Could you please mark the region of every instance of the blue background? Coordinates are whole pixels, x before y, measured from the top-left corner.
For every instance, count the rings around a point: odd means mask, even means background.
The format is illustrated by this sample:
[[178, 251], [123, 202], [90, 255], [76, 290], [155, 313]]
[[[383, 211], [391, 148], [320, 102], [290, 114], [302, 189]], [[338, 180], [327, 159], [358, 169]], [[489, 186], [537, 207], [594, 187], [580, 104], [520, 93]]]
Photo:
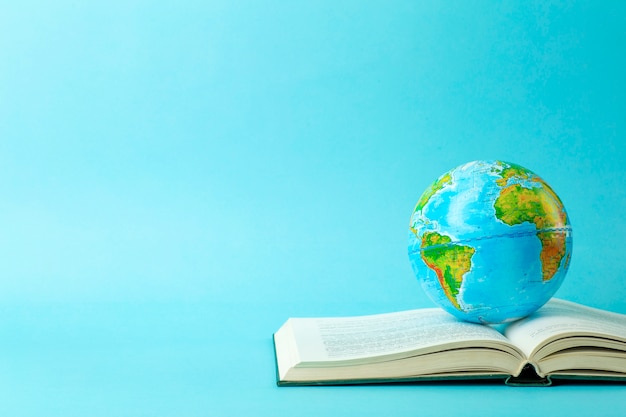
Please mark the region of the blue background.
[[574, 230], [574, 251], [570, 271], [557, 296], [626, 314], [624, 239], [626, 100], [626, 8], [624, 2], [356, 1], [251, 1], [107, 2], [27, 0], [0, 4], [0, 414], [8, 416], [64, 416], [345, 415], [431, 415], [456, 412], [469, 416], [506, 411], [508, 415], [526, 415], [529, 407], [542, 413], [624, 415], [626, 402], [624, 386], [569, 385], [545, 389], [519, 389], [495, 385], [425, 385], [358, 387], [276, 388], [271, 335], [289, 316], [329, 316], [371, 313], [432, 306], [412, 274], [405, 249], [409, 216], [421, 192], [440, 174], [471, 159], [500, 159], [516, 162], [538, 173], [558, 192], [570, 215]]

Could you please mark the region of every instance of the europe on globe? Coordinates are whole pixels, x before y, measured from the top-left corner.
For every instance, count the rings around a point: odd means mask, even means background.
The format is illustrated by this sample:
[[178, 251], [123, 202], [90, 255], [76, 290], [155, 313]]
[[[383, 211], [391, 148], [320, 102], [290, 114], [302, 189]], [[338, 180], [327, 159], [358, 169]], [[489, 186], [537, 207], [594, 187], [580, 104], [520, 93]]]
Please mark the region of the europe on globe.
[[548, 301], [562, 284], [570, 262], [572, 250], [572, 228], [566, 211], [560, 199], [548, 184], [533, 172], [516, 164], [499, 161], [473, 161], [455, 168], [439, 177], [420, 197], [410, 218], [408, 248], [411, 266], [423, 289], [436, 304], [462, 320], [481, 323], [499, 323], [512, 321], [529, 315]]

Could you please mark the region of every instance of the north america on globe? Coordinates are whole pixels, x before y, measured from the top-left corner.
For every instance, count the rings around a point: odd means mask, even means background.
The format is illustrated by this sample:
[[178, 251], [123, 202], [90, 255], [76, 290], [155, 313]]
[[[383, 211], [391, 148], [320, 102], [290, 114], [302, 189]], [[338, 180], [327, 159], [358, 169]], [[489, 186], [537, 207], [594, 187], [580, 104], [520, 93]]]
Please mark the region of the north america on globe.
[[569, 266], [572, 246], [572, 234], [569, 219], [561, 200], [545, 181], [528, 169], [512, 163], [497, 161], [474, 161], [456, 168], [439, 177], [420, 197], [411, 217], [409, 236], [409, 256], [414, 272], [431, 299], [459, 318], [477, 322], [501, 322], [514, 320], [531, 313], [545, 303], [559, 287]]

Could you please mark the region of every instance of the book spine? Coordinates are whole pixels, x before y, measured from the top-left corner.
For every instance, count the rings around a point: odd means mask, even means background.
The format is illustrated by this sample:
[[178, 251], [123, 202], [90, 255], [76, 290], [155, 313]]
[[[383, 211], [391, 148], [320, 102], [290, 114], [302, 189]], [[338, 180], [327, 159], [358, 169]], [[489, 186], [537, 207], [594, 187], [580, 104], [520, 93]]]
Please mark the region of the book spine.
[[542, 387], [547, 386], [551, 386], [552, 382], [549, 376], [541, 377], [538, 373], [536, 368], [533, 364], [529, 362], [524, 365], [521, 371], [518, 375], [509, 377], [505, 379], [505, 384], [511, 386], [540, 386]]

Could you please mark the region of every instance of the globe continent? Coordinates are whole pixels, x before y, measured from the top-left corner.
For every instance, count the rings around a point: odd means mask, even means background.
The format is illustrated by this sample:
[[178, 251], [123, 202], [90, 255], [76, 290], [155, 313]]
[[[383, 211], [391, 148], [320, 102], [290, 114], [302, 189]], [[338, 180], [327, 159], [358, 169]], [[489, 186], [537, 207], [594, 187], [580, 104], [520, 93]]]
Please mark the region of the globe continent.
[[442, 175], [422, 194], [411, 216], [409, 236], [409, 257], [413, 270], [425, 291], [434, 302], [458, 318], [472, 322], [497, 323], [519, 319], [535, 311], [552, 297], [563, 281], [570, 262], [572, 247], [572, 231], [568, 216], [560, 199], [547, 183], [531, 171], [518, 165], [500, 161], [474, 161], [458, 167]]

